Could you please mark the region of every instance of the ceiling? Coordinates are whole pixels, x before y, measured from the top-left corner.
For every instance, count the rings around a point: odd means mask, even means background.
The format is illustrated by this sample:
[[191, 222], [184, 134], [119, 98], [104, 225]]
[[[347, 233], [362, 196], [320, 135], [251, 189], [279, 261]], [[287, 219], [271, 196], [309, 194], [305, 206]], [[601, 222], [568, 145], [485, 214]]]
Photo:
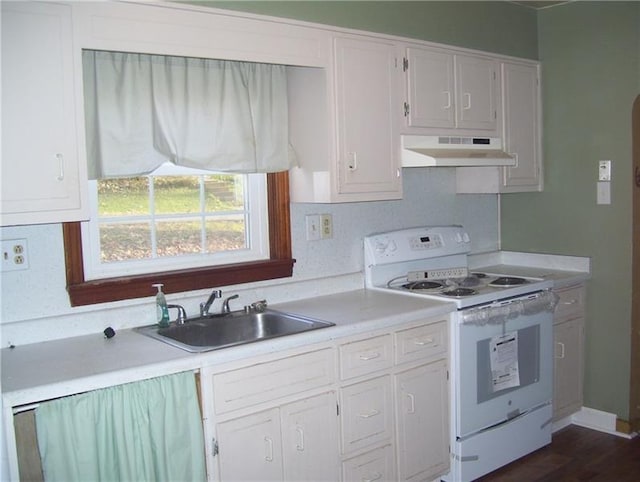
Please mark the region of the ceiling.
[[553, 1], [528, 1], [514, 1], [510, 2], [513, 3], [533, 8], [538, 9], [546, 8], [561, 4], [568, 3], [575, 0]]

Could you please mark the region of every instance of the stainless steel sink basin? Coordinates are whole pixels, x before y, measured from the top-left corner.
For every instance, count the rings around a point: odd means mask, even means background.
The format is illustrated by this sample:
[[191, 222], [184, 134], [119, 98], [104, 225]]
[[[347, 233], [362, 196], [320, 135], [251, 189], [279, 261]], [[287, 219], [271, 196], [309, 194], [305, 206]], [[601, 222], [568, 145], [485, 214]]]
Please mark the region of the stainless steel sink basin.
[[308, 331], [333, 326], [333, 323], [309, 319], [295, 315], [273, 310], [267, 310], [260, 313], [233, 312], [225, 315], [193, 318], [188, 320], [183, 324], [176, 324], [166, 328], [160, 328], [156, 325], [137, 328], [138, 332], [190, 352], [201, 352], [220, 349]]

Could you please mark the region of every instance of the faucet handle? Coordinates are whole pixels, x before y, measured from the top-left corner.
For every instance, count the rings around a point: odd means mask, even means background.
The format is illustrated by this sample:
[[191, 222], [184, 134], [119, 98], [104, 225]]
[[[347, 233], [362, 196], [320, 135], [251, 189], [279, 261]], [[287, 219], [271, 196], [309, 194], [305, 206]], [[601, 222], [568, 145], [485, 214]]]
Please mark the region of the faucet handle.
[[260, 313], [265, 311], [267, 307], [267, 301], [265, 300], [261, 300], [255, 302], [251, 304], [251, 309], [255, 312], [256, 312]]

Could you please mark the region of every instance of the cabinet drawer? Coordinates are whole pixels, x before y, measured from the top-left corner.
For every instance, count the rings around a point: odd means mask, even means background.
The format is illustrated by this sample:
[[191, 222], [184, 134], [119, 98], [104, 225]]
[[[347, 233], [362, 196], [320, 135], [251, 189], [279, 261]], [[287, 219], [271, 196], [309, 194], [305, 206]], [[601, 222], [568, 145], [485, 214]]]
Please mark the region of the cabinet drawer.
[[559, 297], [559, 301], [554, 313], [554, 321], [558, 322], [573, 318], [579, 317], [584, 314], [584, 286], [575, 287], [554, 291]]
[[388, 375], [343, 388], [341, 393], [342, 439], [343, 453], [349, 453], [375, 443], [383, 441], [391, 437], [393, 424], [392, 405], [392, 390], [390, 377]]
[[425, 325], [401, 331], [395, 333], [395, 341], [396, 349], [395, 360], [396, 364], [401, 364], [407, 362], [427, 359], [439, 355], [445, 354], [447, 350], [447, 323], [443, 321], [437, 323]]
[[343, 481], [373, 482], [378, 481], [382, 482], [387, 481], [393, 481], [397, 480], [395, 476], [393, 451], [391, 444], [345, 461], [342, 466], [343, 477]]
[[285, 396], [333, 383], [335, 370], [334, 351], [328, 348], [312, 352], [263, 363], [214, 375], [213, 380], [214, 401], [216, 413], [221, 413], [276, 399]]
[[392, 340], [390, 334], [346, 344], [340, 346], [340, 375], [343, 380], [371, 373], [388, 368], [392, 367]]

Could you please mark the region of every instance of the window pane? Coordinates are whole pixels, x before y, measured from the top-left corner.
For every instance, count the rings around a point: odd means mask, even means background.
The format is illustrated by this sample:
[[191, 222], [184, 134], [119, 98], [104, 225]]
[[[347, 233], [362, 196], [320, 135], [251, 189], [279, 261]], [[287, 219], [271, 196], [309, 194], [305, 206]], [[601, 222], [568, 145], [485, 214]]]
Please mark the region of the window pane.
[[111, 216], [138, 215], [144, 215], [149, 213], [149, 203], [148, 180], [146, 177], [137, 177], [135, 178], [109, 179], [97, 181], [98, 197], [98, 213], [100, 217]]
[[206, 245], [207, 251], [212, 253], [226, 251], [244, 249], [248, 248], [246, 240], [246, 228], [245, 221], [243, 216], [228, 216], [230, 217], [220, 218], [214, 220], [210, 219], [205, 222], [206, 236]]
[[155, 213], [160, 214], [191, 213], [196, 213], [200, 211], [200, 185], [198, 176], [160, 176], [154, 178]]
[[100, 236], [100, 250], [101, 262], [106, 263], [121, 261], [145, 259], [152, 257], [151, 234], [150, 224], [146, 222], [138, 223], [121, 223], [115, 224], [101, 223], [99, 228]]
[[220, 174], [218, 175], [204, 176], [205, 194], [205, 209], [208, 212], [244, 210], [244, 181], [245, 177], [242, 175], [228, 175]]
[[161, 221], [156, 223], [157, 251], [158, 257], [167, 257], [201, 253], [201, 239], [202, 235], [201, 224], [199, 220], [191, 221], [187, 220], [179, 221]]

